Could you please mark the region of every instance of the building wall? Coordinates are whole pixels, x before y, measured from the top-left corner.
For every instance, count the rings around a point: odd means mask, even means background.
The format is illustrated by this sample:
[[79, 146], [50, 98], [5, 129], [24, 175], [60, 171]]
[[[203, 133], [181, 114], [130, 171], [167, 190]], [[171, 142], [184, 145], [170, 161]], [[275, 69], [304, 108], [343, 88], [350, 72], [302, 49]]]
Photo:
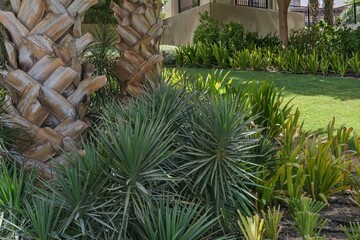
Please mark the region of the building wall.
[[[260, 36], [264, 36], [268, 34], [278, 34], [278, 11], [276, 10], [263, 9], [247, 7], [216, 3], [210, 3], [189, 10], [164, 20], [164, 26], [165, 30], [162, 37], [162, 44], [175, 45], [182, 45], [191, 43], [195, 29], [200, 23], [200, 13], [209, 12], [211, 17], [225, 23], [232, 21], [240, 22], [244, 27], [246, 31], [257, 32]], [[288, 23], [289, 29], [300, 29], [305, 27], [304, 20], [304, 14], [300, 13], [288, 13]]]

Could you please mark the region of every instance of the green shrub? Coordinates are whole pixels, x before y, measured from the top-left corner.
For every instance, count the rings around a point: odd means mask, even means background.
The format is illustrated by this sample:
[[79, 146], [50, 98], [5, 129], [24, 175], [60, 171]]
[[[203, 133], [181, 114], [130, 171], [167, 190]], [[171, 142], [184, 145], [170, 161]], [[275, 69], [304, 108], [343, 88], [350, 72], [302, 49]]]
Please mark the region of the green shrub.
[[200, 42], [205, 44], [209, 44], [216, 43], [219, 41], [219, 32], [222, 26], [219, 22], [210, 17], [208, 12], [206, 11], [205, 13], [200, 16], [200, 24], [196, 29], [194, 32], [193, 42], [194, 44]]
[[84, 22], [87, 23], [93, 23], [108, 24], [110, 23], [115, 24], [116, 20], [113, 13], [112, 15], [109, 7], [111, 2], [111, 0], [100, 0], [99, 2], [89, 9], [86, 13], [84, 17]]
[[163, 64], [166, 66], [174, 66], [176, 64], [176, 60], [177, 48], [176, 46], [166, 45], [160, 45], [160, 51], [164, 58]]
[[228, 49], [232, 51], [240, 50], [244, 49], [247, 44], [245, 40], [245, 31], [243, 26], [239, 23], [234, 22], [230, 22], [222, 27], [219, 34], [219, 41]]

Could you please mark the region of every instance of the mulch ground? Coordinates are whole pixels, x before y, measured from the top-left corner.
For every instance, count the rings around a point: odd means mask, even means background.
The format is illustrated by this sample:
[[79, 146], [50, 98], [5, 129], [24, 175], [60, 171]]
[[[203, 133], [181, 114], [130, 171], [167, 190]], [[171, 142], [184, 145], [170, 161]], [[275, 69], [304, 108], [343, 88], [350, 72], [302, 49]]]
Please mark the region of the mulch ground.
[[[356, 206], [351, 202], [349, 194], [342, 194], [344, 195], [339, 195], [329, 198], [329, 202], [330, 206], [322, 210], [321, 216], [328, 219], [327, 225], [323, 228], [322, 235], [326, 235], [326, 239], [338, 240], [343, 239], [347, 239], [345, 234], [343, 232], [341, 226], [349, 226], [350, 222], [360, 222], [360, 207]], [[288, 239], [294, 240], [295, 239], [302, 239], [295, 229], [291, 226], [291, 217], [285, 214], [281, 224], [281, 231], [279, 239], [283, 240]]]

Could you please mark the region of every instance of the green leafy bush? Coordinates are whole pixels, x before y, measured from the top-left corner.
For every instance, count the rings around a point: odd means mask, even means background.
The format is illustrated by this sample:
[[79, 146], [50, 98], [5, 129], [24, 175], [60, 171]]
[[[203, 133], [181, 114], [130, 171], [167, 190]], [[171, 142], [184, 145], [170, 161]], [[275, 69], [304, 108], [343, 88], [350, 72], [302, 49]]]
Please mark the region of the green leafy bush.
[[194, 32], [193, 43], [195, 44], [199, 42], [207, 44], [217, 43], [219, 40], [219, 32], [221, 27], [222, 27], [220, 23], [209, 16], [209, 14], [206, 10], [206, 12], [200, 16], [200, 24], [196, 29]]
[[177, 48], [176, 46], [166, 45], [160, 45], [160, 51], [164, 58], [163, 64], [166, 66], [174, 66], [176, 63], [176, 52]]
[[243, 26], [239, 23], [234, 22], [230, 22], [222, 27], [219, 34], [219, 41], [228, 49], [233, 51], [235, 50], [244, 49], [247, 44], [248, 44], [245, 40], [245, 31]]

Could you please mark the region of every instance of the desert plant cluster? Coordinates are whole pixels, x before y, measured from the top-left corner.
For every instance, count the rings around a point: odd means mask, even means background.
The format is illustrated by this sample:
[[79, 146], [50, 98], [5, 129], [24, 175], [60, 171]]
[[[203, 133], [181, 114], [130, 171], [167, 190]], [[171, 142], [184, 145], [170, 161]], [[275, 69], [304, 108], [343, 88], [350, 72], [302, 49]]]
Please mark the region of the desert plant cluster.
[[[130, 0], [110, 3], [118, 23], [116, 30], [106, 26], [99, 27], [93, 34], [81, 34], [81, 17], [97, 1], [63, 0], [13, 0], [12, 11], [0, 11], [0, 22], [6, 29], [3, 36], [3, 49], [7, 56], [1, 79], [2, 87], [0, 94], [0, 237], [6, 239], [151, 239], [155, 240], [184, 239], [279, 239], [284, 232], [282, 226], [284, 222], [290, 223], [294, 232], [304, 239], [326, 239], [323, 230], [328, 221], [320, 212], [332, 206], [329, 198], [347, 193], [349, 201], [360, 207], [360, 168], [355, 164], [360, 153], [360, 138], [352, 128], [336, 128], [335, 119], [330, 120], [325, 137], [307, 133], [299, 119], [301, 110], [293, 108], [292, 102], [283, 100], [284, 89], [277, 89], [272, 82], [235, 84], [225, 71], [215, 70], [206, 76], [193, 76], [185, 71], [174, 69], [162, 69], [158, 41], [162, 31], [161, 5], [158, 1]], [[209, 43], [219, 67], [227, 68], [225, 46], [217, 43]], [[343, 235], [351, 239], [358, 239], [360, 234], [360, 222], [350, 222], [342, 225]], [[242, 62], [264, 61], [261, 48], [254, 48], [260, 56]], [[230, 38], [229, 29], [220, 35], [225, 39]], [[201, 48], [208, 45], [198, 44], [187, 48]], [[207, 52], [201, 52], [201, 56], [205, 62]], [[276, 42], [275, 38], [268, 36], [269, 42]]]

